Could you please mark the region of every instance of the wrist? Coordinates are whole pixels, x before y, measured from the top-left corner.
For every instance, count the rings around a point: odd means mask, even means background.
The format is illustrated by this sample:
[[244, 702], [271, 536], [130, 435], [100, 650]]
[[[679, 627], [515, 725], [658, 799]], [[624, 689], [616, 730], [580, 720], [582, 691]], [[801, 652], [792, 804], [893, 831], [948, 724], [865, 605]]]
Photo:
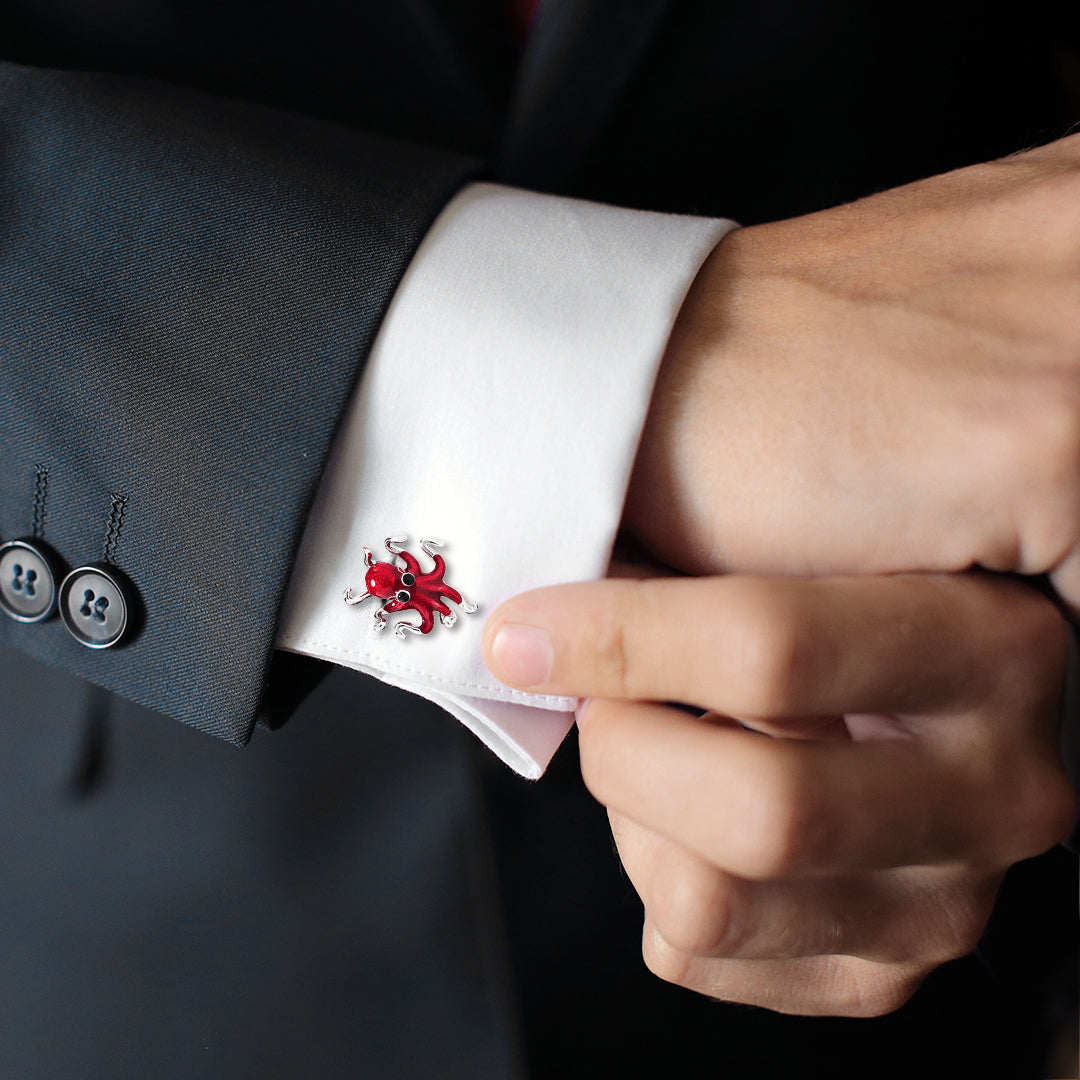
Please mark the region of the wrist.
[[[723, 557], [710, 538], [710, 471], [706, 457], [708, 449], [696, 436], [701, 410], [716, 396], [709, 384], [716, 381], [719, 374], [711, 362], [722, 348], [724, 299], [732, 287], [742, 247], [740, 235], [744, 230], [735, 230], [718, 243], [699, 270], [680, 309], [659, 368], [629, 484], [623, 522], [632, 537], [654, 555], [678, 569], [696, 573], [723, 572]], [[712, 431], [720, 432], [720, 417], [710, 416]]]

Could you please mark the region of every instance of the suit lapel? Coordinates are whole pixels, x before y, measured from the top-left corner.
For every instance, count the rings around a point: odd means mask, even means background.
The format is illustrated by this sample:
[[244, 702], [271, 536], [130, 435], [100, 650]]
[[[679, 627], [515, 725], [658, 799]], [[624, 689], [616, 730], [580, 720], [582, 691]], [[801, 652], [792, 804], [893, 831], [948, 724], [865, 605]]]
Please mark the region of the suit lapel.
[[585, 154], [644, 53], [654, 31], [670, 4], [670, 0], [542, 0], [521, 66], [506, 125], [500, 163], [500, 179], [557, 192]]

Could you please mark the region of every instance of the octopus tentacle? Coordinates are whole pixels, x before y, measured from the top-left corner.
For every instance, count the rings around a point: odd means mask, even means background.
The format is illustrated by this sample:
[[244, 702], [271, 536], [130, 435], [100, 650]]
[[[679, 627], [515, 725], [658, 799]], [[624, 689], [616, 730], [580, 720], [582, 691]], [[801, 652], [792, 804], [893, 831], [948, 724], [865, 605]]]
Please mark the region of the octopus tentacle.
[[410, 552], [404, 550], [396, 554], [406, 562], [406, 571], [413, 574], [419, 581], [422, 575], [419, 562]]
[[446, 567], [445, 562], [441, 555], [433, 554], [432, 556], [434, 565], [432, 569], [418, 576], [421, 581], [434, 584], [440, 582], [444, 575]]
[[442, 587], [439, 591], [444, 596], [456, 603], [462, 603], [462, 598], [460, 593], [455, 589], [445, 583], [441, 583]]
[[426, 606], [422, 608], [415, 607], [421, 617], [421, 632], [425, 634], [431, 631], [434, 625], [434, 617], [431, 609]]

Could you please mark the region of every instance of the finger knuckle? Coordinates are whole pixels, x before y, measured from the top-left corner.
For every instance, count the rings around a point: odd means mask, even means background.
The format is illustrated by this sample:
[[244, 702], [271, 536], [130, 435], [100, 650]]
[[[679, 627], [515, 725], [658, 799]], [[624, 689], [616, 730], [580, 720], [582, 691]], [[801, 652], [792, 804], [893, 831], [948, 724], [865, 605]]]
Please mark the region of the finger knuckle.
[[668, 943], [656, 927], [651, 922], [647, 922], [642, 937], [642, 958], [648, 970], [662, 980], [677, 985], [692, 988], [690, 984], [691, 954], [679, 950]]
[[796, 599], [763, 585], [747, 587], [734, 614], [742, 628], [740, 653], [735, 670], [734, 701], [741, 713], [749, 717], [771, 717], [799, 711], [819, 660], [819, 651], [801, 616], [800, 608]]
[[1051, 684], [1056, 699], [1057, 689], [1064, 676], [1068, 653], [1068, 635], [1067, 626], [1055, 604], [1037, 592], [1025, 588], [1026, 602], [1022, 630], [1021, 650], [1026, 660], [1033, 660], [1045, 670], [1047, 684]]
[[[915, 942], [919, 959], [935, 966], [969, 955], [978, 946], [990, 917], [1000, 875], [994, 875], [988, 879], [931, 893], [930, 902]], [[908, 955], [898, 955], [895, 959], [911, 961], [912, 950], [909, 943]]]
[[979, 788], [998, 793], [991, 812], [992, 816], [981, 831], [984, 853], [991, 865], [1006, 867], [1014, 862], [1041, 854], [1066, 838], [1073, 824], [1077, 809], [1076, 795], [1064, 771], [1054, 745], [1033, 746], [1030, 737], [1025, 741], [1008, 743], [1001, 747], [989, 773], [980, 777]]
[[969, 911], [960, 916], [954, 916], [950, 921], [949, 932], [931, 940], [933, 947], [928, 952], [928, 956], [936, 965], [961, 958], [970, 954], [977, 948], [984, 934], [989, 916], [989, 911], [981, 912]]
[[754, 779], [752, 803], [744, 809], [739, 848], [735, 857], [738, 864], [735, 871], [750, 880], [768, 880], [787, 877], [803, 866], [817, 863], [820, 851], [828, 844], [825, 838], [826, 818], [815, 812], [816, 798], [813, 774], [804, 761], [787, 747], [778, 744]]
[[[992, 650], [993, 693], [1000, 708], [1016, 715], [1036, 718], [1035, 728], [1046, 728], [1044, 717], [1056, 713], [1067, 660], [1067, 627], [1058, 610], [1052, 602], [1026, 585], [1017, 584], [1010, 588], [995, 588], [994, 606], [986, 613], [1000, 625], [1008, 627], [1008, 632], [988, 647]], [[1024, 731], [1030, 731], [1033, 725], [1025, 725]], [[1029, 754], [1017, 759], [1027, 761]]]
[[649, 914], [661, 935], [675, 950], [696, 955], [710, 955], [730, 949], [735, 944], [731, 939], [733, 927], [731, 897], [717, 880], [703, 880], [700, 876], [676, 874], [662, 882], [650, 897]]
[[[1010, 742], [999, 748], [994, 760], [981, 770], [972, 790], [972, 804], [982, 804], [984, 811], [970, 847], [987, 865], [1003, 869], [1016, 862], [1042, 854], [1066, 838], [1074, 822], [1077, 809], [1076, 795], [1050, 747], [1033, 749], [1030, 742]], [[992, 801], [988, 801], [986, 792], [994, 793]]]
[[597, 686], [603, 687], [605, 695], [622, 699], [632, 699], [641, 695], [634, 693], [634, 671], [628, 651], [627, 620], [624, 604], [617, 604], [605, 609], [589, 625], [582, 628], [583, 639], [590, 655], [590, 666]]
[[1029, 857], [1040, 854], [1062, 841], [1067, 835], [1074, 821], [1077, 810], [1076, 794], [1059, 765], [1055, 762], [1040, 769], [1031, 770], [1026, 778], [1025, 790], [1018, 800], [1020, 808], [1019, 820], [1023, 823], [1021, 857]]

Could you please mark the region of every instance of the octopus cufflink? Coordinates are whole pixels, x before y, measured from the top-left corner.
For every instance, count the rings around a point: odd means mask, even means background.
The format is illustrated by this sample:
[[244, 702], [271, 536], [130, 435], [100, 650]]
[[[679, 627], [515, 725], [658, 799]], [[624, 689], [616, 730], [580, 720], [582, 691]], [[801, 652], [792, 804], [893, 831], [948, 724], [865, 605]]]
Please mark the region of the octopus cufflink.
[[365, 592], [357, 596], [351, 588], [344, 590], [344, 601], [352, 606], [372, 597], [386, 601], [375, 614], [374, 630], [383, 630], [387, 624], [387, 615], [413, 610], [420, 615], [420, 622], [400, 621], [394, 625], [394, 634], [404, 640], [406, 633], [427, 634], [433, 629], [436, 611], [444, 627], [453, 626], [458, 616], [447, 606], [446, 599], [455, 602], [467, 615], [477, 611], [478, 606], [463, 599], [460, 593], [444, 581], [446, 567], [444, 559], [431, 548], [443, 545], [441, 540], [426, 537], [420, 541], [420, 547], [433, 561], [434, 567], [426, 573], [422, 571], [418, 559], [404, 548], [407, 536], [396, 536], [385, 539], [385, 549], [405, 563], [404, 568], [393, 562], [376, 562], [370, 548], [364, 548], [367, 571], [365, 575]]

